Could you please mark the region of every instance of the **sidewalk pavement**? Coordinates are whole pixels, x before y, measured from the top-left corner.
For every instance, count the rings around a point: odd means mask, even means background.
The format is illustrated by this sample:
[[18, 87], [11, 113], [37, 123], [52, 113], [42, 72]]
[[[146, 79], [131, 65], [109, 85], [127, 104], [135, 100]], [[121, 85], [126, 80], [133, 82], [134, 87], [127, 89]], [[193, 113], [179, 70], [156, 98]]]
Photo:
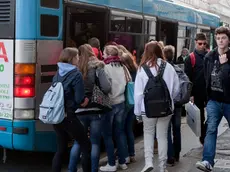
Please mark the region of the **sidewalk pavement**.
[[[214, 172], [229, 172], [230, 170], [230, 129], [227, 129], [222, 135], [218, 137], [217, 143], [215, 165], [213, 171]], [[191, 159], [197, 160], [201, 160], [202, 156], [202, 149], [197, 149], [189, 152], [186, 156]], [[194, 167], [188, 172], [198, 172], [198, 170]]]
[[[202, 159], [202, 153], [203, 149], [199, 142], [199, 139], [193, 134], [191, 130], [188, 126], [186, 122], [186, 118], [182, 118], [182, 124], [181, 128], [182, 136], [182, 145], [181, 158], [179, 163], [173, 167], [169, 167], [167, 168], [169, 172], [201, 172], [195, 168], [195, 163], [200, 160]], [[223, 119], [220, 124], [218, 129], [218, 133], [217, 150], [216, 161], [217, 161], [215, 165], [214, 172], [230, 172], [230, 130], [226, 130], [228, 129], [228, 125], [225, 119]], [[143, 138], [140, 138], [136, 140], [135, 148], [136, 152], [136, 158], [137, 162], [128, 165], [129, 168], [126, 170], [121, 171], [123, 172], [140, 172], [143, 168], [145, 164], [144, 163], [144, 145]], [[157, 172], [158, 172], [157, 166], [158, 156], [159, 155], [154, 155], [154, 161], [156, 165], [154, 166], [155, 170], [152, 171]], [[100, 161], [100, 165], [105, 165], [107, 161], [107, 157], [105, 155], [102, 157]], [[80, 169], [79, 172], [83, 172]]]

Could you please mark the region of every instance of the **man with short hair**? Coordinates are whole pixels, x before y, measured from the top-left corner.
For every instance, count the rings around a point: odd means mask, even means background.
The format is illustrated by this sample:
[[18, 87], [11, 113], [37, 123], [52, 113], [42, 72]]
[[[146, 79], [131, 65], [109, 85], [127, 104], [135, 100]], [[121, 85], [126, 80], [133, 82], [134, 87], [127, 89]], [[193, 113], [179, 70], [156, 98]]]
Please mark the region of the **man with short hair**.
[[184, 68], [185, 72], [189, 78], [193, 85], [191, 96], [191, 102], [192, 102], [200, 109], [201, 121], [201, 133], [200, 142], [203, 146], [206, 131], [205, 126], [205, 116], [204, 109], [206, 102], [206, 97], [204, 73], [204, 58], [207, 53], [206, 48], [207, 41], [206, 37], [204, 33], [199, 33], [196, 35], [195, 42], [195, 49], [185, 61], [185, 66]]
[[229, 28], [223, 26], [216, 29], [215, 33], [215, 37], [217, 44], [217, 48], [208, 53], [205, 58], [204, 69], [206, 85], [206, 89], [208, 98], [208, 103], [206, 108], [207, 112], [207, 130], [204, 145], [203, 155], [203, 159], [201, 162], [197, 162], [196, 165], [197, 168], [203, 171], [208, 172], [212, 171], [214, 164], [218, 127], [221, 120], [223, 116], [227, 119], [229, 125], [230, 123], [230, 52], [229, 48], [230, 38], [230, 32]]

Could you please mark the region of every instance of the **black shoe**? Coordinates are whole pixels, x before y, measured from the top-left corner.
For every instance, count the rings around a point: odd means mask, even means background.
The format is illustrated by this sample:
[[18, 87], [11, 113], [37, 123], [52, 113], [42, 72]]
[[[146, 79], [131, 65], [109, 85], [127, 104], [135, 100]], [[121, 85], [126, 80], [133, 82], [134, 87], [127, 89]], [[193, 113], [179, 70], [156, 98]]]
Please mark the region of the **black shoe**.
[[167, 166], [171, 167], [175, 165], [175, 159], [173, 158], [171, 158], [167, 160]]
[[175, 162], [179, 162], [180, 158], [180, 154], [176, 154], [174, 158], [175, 160]]

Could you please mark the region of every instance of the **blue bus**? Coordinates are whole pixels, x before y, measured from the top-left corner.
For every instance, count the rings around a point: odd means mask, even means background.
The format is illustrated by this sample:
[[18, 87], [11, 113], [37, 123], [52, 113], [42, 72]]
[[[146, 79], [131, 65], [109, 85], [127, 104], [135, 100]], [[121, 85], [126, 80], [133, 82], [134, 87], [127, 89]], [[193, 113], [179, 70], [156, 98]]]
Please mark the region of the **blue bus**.
[[188, 47], [191, 51], [194, 47], [194, 37], [197, 32], [205, 32], [207, 35], [212, 48], [214, 38], [213, 34], [215, 28], [219, 26], [220, 18], [216, 15], [179, 5], [169, 1], [151, 0], [41, 0], [0, 0], [0, 106], [0, 146], [7, 149], [30, 151], [35, 151], [52, 152], [56, 150], [56, 137], [51, 125], [46, 125], [38, 120], [39, 109], [38, 107], [45, 92], [50, 85], [52, 78], [57, 70], [57, 63], [60, 51], [67, 46], [78, 46], [87, 42], [89, 38], [96, 37], [100, 39], [102, 46], [111, 41], [124, 45], [129, 50], [136, 53], [137, 61], [140, 61], [140, 55], [143, 51], [145, 43], [151, 39], [162, 41], [166, 44], [174, 45], [179, 54], [183, 47]]

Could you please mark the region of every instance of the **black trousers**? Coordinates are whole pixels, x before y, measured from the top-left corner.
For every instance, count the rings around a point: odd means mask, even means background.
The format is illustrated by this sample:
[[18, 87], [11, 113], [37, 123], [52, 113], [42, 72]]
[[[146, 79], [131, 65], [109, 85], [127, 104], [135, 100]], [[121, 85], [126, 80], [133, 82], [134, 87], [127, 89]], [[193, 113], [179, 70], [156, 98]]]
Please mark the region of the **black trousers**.
[[64, 154], [67, 149], [68, 145], [68, 140], [69, 136], [74, 139], [79, 143], [81, 149], [82, 155], [82, 166], [83, 172], [90, 172], [91, 170], [91, 156], [90, 158], [91, 152], [91, 144], [83, 125], [82, 124], [77, 117], [72, 119], [65, 118], [63, 122], [59, 124], [53, 126], [57, 136], [57, 151], [53, 159], [52, 166], [52, 172], [61, 172], [63, 157]]

